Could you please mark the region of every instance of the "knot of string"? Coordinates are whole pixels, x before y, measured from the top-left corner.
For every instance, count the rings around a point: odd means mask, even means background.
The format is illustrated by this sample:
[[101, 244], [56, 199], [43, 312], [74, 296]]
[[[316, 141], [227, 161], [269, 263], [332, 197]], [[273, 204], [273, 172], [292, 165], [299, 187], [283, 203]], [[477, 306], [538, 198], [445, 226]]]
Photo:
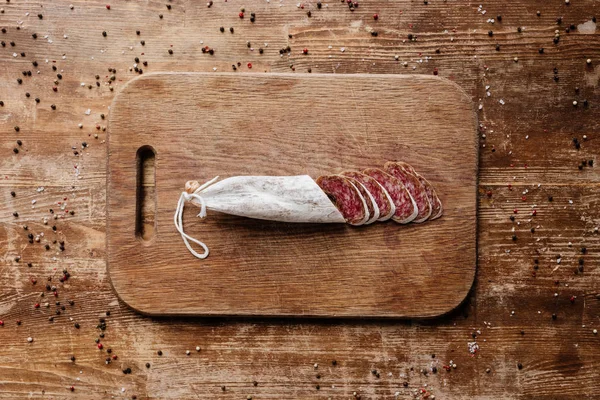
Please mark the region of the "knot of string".
[[[174, 216], [174, 223], [177, 230], [180, 234], [188, 250], [196, 257], [200, 259], [205, 259], [209, 254], [209, 249], [204, 243], [190, 236], [184, 232], [183, 225], [183, 214], [185, 203], [190, 201], [195, 200], [200, 204], [201, 208], [200, 212], [197, 216], [201, 218], [205, 218], [207, 214], [205, 201], [199, 193], [219, 178], [215, 177], [201, 186], [192, 193], [182, 192], [180, 196]], [[203, 248], [204, 252], [203, 253], [199, 253], [191, 247], [190, 241], [195, 243]]]

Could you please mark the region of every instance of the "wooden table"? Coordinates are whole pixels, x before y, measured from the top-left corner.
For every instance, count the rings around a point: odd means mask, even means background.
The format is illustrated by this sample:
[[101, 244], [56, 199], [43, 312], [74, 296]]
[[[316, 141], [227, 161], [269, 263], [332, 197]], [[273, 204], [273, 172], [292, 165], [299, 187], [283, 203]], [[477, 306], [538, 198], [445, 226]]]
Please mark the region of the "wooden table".
[[[0, 266], [0, 399], [116, 398], [227, 399], [355, 398], [520, 399], [595, 399], [600, 377], [600, 325], [600, 234], [600, 175], [597, 171], [600, 40], [591, 17], [600, 13], [600, 5], [594, 0], [489, 2], [482, 4], [455, 0], [361, 2], [353, 12], [345, 3], [333, 2], [250, 1], [245, 2], [151, 1], [43, 1], [10, 0], [1, 4], [0, 32], [0, 101]], [[114, 94], [136, 75], [134, 64], [144, 71], [222, 71], [281, 72], [437, 74], [460, 84], [480, 107], [479, 262], [476, 283], [466, 304], [446, 317], [428, 321], [402, 321], [231, 319], [157, 319], [140, 316], [117, 301], [105, 269], [105, 122]], [[94, 342], [103, 332], [102, 349]]]

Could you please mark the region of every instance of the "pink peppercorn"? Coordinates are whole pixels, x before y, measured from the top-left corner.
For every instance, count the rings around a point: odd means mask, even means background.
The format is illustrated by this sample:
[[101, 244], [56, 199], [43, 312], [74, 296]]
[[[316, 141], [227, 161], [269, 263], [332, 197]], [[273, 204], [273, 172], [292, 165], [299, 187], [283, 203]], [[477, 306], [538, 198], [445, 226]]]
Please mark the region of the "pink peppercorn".
[[101, 349], [99, 350], [103, 349], [103, 344], [102, 343], [98, 343], [97, 347], [99, 348], [97, 349]]
[[248, 63], [247, 66], [250, 70], [252, 67], [252, 63]]
[[303, 49], [303, 54], [306, 54], [304, 55], [308, 54], [308, 49], [306, 48]]
[[373, 17], [374, 20], [378, 20], [379, 17], [378, 14], [374, 14]]
[[243, 19], [244, 17], [244, 12], [241, 12], [237, 15], [239, 15], [239, 18]]
[[111, 7], [108, 3], [106, 6], [106, 9], [110, 10], [111, 8]]

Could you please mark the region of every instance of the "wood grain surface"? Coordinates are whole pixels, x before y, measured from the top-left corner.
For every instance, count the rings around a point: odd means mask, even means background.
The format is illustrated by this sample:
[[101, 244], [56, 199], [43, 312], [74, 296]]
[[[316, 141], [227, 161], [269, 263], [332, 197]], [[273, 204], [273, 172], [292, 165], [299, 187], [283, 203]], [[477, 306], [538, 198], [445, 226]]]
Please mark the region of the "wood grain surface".
[[[133, 308], [148, 315], [230, 315], [396, 317], [431, 317], [447, 313], [464, 300], [474, 279], [476, 259], [477, 124], [473, 104], [455, 84], [432, 76], [289, 74], [178, 74], [149, 74], [130, 82], [112, 102], [108, 129], [107, 258], [111, 281], [120, 298]], [[388, 160], [406, 160], [431, 181], [445, 206], [444, 218], [421, 224], [400, 225], [392, 221], [359, 227], [342, 224], [299, 224], [264, 221], [212, 213], [204, 220], [197, 219], [198, 207], [188, 207], [184, 223], [187, 233], [205, 242], [212, 249], [209, 258], [200, 261], [188, 252], [172, 221], [175, 209], [186, 180], [209, 181], [213, 176], [264, 175], [307, 175], [315, 177], [355, 168], [380, 167]], [[135, 229], [140, 207], [150, 208], [155, 232], [141, 240]], [[154, 165], [146, 171], [136, 168], [136, 153], [151, 146]], [[143, 202], [135, 204], [141, 186], [152, 187]], [[151, 177], [146, 181], [139, 179], [140, 175]], [[419, 295], [421, 302], [411, 301]]]
[[[361, 2], [354, 12], [339, 2], [308, 2], [300, 9], [297, 2], [215, 1], [212, 6], [188, 0], [161, 1], [2, 1], [0, 48], [0, 164], [0, 355], [0, 399], [132, 399], [247, 399], [315, 398], [320, 399], [431, 399], [596, 399], [600, 377], [600, 321], [600, 237], [595, 228], [600, 226], [599, 121], [600, 37], [592, 17], [600, 15], [600, 5], [594, 0], [549, 1], [529, 0], [474, 2], [451, 0]], [[106, 267], [106, 123], [114, 95], [135, 76], [135, 56], [144, 71], [228, 72], [235, 62], [238, 72], [323, 73], [436, 74], [460, 84], [479, 108], [480, 151], [478, 198], [478, 266], [474, 285], [466, 303], [452, 314], [428, 321], [392, 321], [184, 318], [148, 318], [131, 311], [112, 291]], [[44, 288], [46, 283], [56, 286], [58, 298]], [[72, 275], [65, 283], [59, 281], [64, 268]], [[213, 47], [215, 55], [200, 52], [203, 45]], [[578, 168], [583, 160], [593, 160], [593, 166]], [[243, 19], [238, 18], [241, 6], [247, 10]], [[557, 29], [560, 35], [558, 44], [552, 43]], [[105, 319], [105, 330], [96, 327]], [[291, 52], [278, 53], [289, 45]]]

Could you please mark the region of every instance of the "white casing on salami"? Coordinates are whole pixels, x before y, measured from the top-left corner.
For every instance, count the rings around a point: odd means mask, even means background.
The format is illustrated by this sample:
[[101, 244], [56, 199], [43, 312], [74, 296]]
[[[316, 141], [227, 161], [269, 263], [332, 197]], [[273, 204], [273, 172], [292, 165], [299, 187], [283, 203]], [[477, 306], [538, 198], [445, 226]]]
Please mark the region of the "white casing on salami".
[[[298, 176], [237, 176], [224, 179], [194, 192], [203, 199], [206, 209], [239, 216], [257, 219], [286, 222], [311, 223], [346, 223], [343, 216], [323, 191], [309, 175], [300, 175]], [[198, 206], [202, 206], [200, 199], [192, 198], [191, 201]]]

